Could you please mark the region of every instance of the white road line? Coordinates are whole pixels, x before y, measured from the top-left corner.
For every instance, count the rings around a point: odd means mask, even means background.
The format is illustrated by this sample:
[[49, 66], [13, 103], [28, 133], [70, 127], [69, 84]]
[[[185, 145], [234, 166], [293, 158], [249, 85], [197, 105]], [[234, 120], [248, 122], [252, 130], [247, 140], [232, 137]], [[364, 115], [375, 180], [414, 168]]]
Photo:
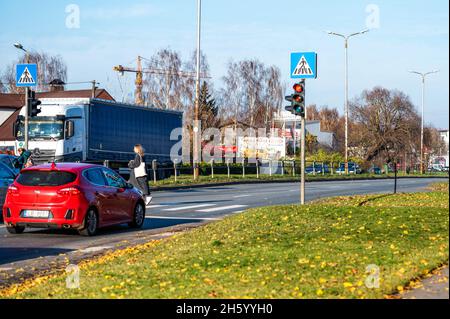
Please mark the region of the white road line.
[[216, 204], [199, 204], [201, 205], [196, 205], [188, 206], [178, 207], [174, 208], [164, 209], [164, 211], [168, 211], [172, 212], [177, 211], [186, 210], [198, 208], [207, 207], [216, 206]]
[[85, 253], [89, 253], [96, 252], [113, 248], [112, 246], [99, 246], [95, 247], [90, 247], [85, 249], [77, 250], [80, 252]]
[[146, 219], [158, 219], [177, 220], [209, 220], [214, 221], [223, 219], [221, 218], [210, 218], [204, 217], [206, 218], [194, 217], [187, 217], [189, 216], [184, 217], [182, 216], [178, 217], [160, 216], [146, 216]]
[[157, 208], [163, 207], [167, 207], [167, 205], [150, 205], [145, 207], [148, 209]]
[[249, 194], [245, 195], [241, 195], [233, 196], [233, 198], [240, 198], [249, 197], [252, 195], [247, 195]]
[[197, 212], [203, 212], [207, 213], [210, 212], [214, 212], [226, 210], [238, 209], [240, 208], [247, 207], [247, 205], [233, 205], [231, 206], [225, 206], [212, 208], [201, 210], [197, 210]]
[[232, 212], [232, 214], [239, 214], [245, 212], [243, 211], [234, 211], [236, 212]]

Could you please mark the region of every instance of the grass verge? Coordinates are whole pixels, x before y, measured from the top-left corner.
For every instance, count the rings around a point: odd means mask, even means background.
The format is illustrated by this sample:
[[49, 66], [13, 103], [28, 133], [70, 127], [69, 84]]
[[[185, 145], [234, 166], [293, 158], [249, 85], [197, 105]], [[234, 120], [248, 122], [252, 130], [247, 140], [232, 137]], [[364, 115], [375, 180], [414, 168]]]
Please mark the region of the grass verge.
[[[432, 191], [428, 193], [342, 197], [319, 201], [303, 207], [292, 205], [255, 209], [165, 240], [127, 249], [81, 264], [80, 289], [66, 289], [66, 275], [37, 279], [0, 291], [0, 296], [10, 298], [248, 298], [382, 298], [402, 290], [413, 280], [448, 262], [449, 246], [449, 226], [448, 185], [439, 184], [433, 186]], [[377, 273], [368, 273], [370, 264], [379, 274], [379, 288], [368, 288], [366, 283], [376, 284]]]

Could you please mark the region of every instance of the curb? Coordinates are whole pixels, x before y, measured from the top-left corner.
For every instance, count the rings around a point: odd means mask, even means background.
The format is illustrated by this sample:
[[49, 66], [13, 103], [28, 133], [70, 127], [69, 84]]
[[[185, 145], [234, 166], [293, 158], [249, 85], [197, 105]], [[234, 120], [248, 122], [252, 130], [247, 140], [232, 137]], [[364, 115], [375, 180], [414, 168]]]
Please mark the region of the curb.
[[[188, 185], [170, 186], [152, 187], [149, 189], [153, 192], [164, 191], [177, 190], [192, 189], [223, 186], [234, 185], [269, 184], [297, 183], [300, 182], [299, 178], [295, 179], [277, 180], [253, 180], [243, 181], [221, 182], [205, 184], [196, 184]], [[394, 177], [374, 177], [370, 178], [346, 178], [324, 179], [310, 180], [306, 179], [306, 183], [322, 182], [339, 181], [362, 181], [385, 180], [394, 180]], [[436, 179], [447, 179], [450, 177], [440, 176], [426, 176], [422, 177], [418, 176], [399, 176], [398, 179], [421, 179], [425, 178]]]

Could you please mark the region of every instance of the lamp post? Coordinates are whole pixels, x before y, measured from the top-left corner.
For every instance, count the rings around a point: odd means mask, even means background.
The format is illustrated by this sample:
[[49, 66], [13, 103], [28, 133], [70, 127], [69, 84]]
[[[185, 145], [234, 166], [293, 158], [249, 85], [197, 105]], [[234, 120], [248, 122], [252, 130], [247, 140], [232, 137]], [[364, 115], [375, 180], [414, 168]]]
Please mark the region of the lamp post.
[[[28, 132], [29, 128], [28, 117], [29, 117], [28, 110], [28, 105], [29, 89], [27, 86], [25, 89], [25, 113], [24, 134], [24, 148], [28, 150]], [[29, 52], [24, 48], [22, 44], [18, 43], [14, 43], [14, 47], [25, 52], [26, 56], [26, 63], [28, 64], [30, 63]]]
[[422, 95], [421, 116], [421, 132], [420, 151], [420, 166], [421, 174], [424, 174], [424, 117], [425, 95], [425, 84], [426, 76], [432, 74], [437, 73], [440, 71], [438, 70], [434, 70], [434, 71], [423, 73], [415, 71], [408, 71], [411, 73], [420, 75], [422, 80]]
[[351, 37], [364, 34], [365, 33], [369, 32], [369, 30], [368, 29], [363, 31], [351, 34], [346, 36], [346, 35], [341, 34], [329, 31], [326, 32], [330, 35], [341, 37], [344, 39], [345, 49], [345, 111], [344, 109], [345, 115], [345, 171], [347, 175], [348, 173], [348, 112], [348, 57], [348, 41]]
[[198, 169], [199, 160], [198, 156], [199, 150], [199, 140], [198, 135], [201, 134], [199, 126], [199, 106], [200, 86], [201, 52], [201, 0], [197, 0], [197, 42], [196, 73], [196, 80], [195, 103], [194, 117], [193, 134], [193, 162], [194, 166], [193, 175], [194, 180], [197, 180], [199, 175], [199, 167]]

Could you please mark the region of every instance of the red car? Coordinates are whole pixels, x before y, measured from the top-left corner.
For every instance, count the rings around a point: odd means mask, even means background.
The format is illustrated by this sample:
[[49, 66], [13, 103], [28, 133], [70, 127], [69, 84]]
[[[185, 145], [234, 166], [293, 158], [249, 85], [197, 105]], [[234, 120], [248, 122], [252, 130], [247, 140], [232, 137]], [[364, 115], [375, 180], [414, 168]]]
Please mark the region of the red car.
[[105, 167], [96, 165], [74, 163], [68, 164], [56, 164], [52, 163], [24, 169], [8, 189], [3, 209], [4, 222], [9, 232], [15, 234], [20, 234], [27, 228], [52, 228], [77, 229], [81, 235], [92, 236], [96, 234], [98, 228], [125, 223], [134, 228], [141, 228], [145, 220], [145, 200], [141, 192], [128, 183], [117, 173]]

